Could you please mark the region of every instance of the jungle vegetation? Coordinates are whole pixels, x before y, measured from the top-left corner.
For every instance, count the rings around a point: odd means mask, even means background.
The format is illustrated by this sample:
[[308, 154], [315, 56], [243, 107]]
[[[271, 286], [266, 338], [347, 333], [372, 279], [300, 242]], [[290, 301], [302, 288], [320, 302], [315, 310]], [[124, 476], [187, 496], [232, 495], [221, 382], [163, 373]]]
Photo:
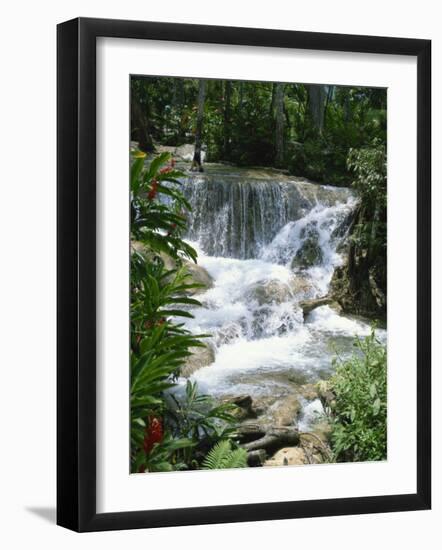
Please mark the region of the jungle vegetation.
[[[236, 442], [234, 405], [216, 403], [189, 380], [184, 394], [174, 393], [181, 369], [192, 350], [203, 345], [206, 334], [190, 334], [177, 319], [189, 316], [186, 306], [199, 304], [191, 291], [195, 288], [183, 260], [196, 261], [196, 251], [183, 240], [190, 206], [181, 190], [183, 176], [168, 153], [157, 154], [158, 146], [194, 144], [192, 169], [204, 171], [204, 162], [221, 162], [241, 166], [269, 166], [321, 183], [354, 187], [360, 199], [352, 224], [348, 261], [333, 286], [349, 312], [385, 319], [386, 313], [387, 174], [386, 169], [386, 91], [381, 89], [309, 84], [255, 82], [158, 77], [133, 77], [131, 81], [131, 138], [138, 146], [131, 159], [131, 241], [142, 246], [131, 248], [131, 472], [137, 472], [246, 466], [246, 455]], [[332, 440], [336, 460], [363, 460], [384, 458], [386, 450], [386, 349], [372, 336], [358, 343], [358, 353], [351, 359], [339, 363], [331, 384], [335, 397]], [[164, 256], [174, 259], [174, 268], [166, 267]]]

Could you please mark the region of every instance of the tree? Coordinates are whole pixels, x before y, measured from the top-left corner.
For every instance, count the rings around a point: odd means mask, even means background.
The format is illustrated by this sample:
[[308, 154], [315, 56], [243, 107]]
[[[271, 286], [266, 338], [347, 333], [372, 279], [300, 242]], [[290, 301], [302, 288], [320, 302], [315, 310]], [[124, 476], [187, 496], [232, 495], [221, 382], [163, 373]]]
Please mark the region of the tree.
[[206, 80], [200, 78], [199, 83], [198, 99], [197, 108], [197, 116], [195, 134], [195, 147], [193, 161], [192, 166], [192, 170], [198, 169], [201, 173], [203, 171], [201, 159], [202, 135], [203, 131], [204, 113], [206, 90]]
[[275, 163], [277, 167], [282, 167], [284, 163], [284, 83], [276, 83], [275, 86]]
[[324, 128], [324, 107], [325, 93], [324, 86], [315, 84], [306, 85], [308, 92], [308, 102], [310, 118], [313, 125], [316, 130], [321, 134]]
[[147, 105], [144, 101], [144, 99], [147, 95], [144, 89], [144, 82], [141, 80], [137, 82], [134, 78], [132, 82], [131, 120], [131, 138], [138, 142], [140, 149], [145, 152], [151, 152], [154, 150], [154, 146], [150, 128], [150, 119]]
[[233, 85], [232, 81], [225, 81], [224, 100], [225, 101], [224, 105], [223, 128], [223, 148], [222, 153], [224, 158], [227, 159], [230, 157], [231, 149], [231, 123], [232, 111], [231, 107], [232, 93], [232, 89]]

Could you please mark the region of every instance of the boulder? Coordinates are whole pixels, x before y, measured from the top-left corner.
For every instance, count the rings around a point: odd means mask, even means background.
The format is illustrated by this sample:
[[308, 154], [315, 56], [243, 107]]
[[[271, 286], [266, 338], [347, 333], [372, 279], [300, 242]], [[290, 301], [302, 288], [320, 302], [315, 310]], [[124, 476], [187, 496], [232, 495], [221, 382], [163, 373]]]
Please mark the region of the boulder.
[[253, 401], [250, 395], [241, 395], [235, 397], [226, 399], [224, 402], [229, 403], [236, 405], [237, 409], [233, 414], [239, 421], [257, 418], [257, 413], [253, 406]]
[[[187, 283], [191, 284], [195, 283], [203, 285], [201, 288], [196, 288], [189, 291], [189, 294], [194, 295], [204, 292], [213, 286], [213, 280], [212, 278], [205, 268], [188, 260], [183, 260], [183, 265], [189, 273], [189, 277]], [[177, 268], [176, 261], [166, 253], [162, 252], [154, 254], [146, 245], [138, 241], [131, 241], [131, 253], [136, 251], [144, 257], [146, 261], [152, 261], [156, 257], [160, 257], [164, 264], [165, 270], [172, 270]]]
[[292, 259], [291, 266], [292, 269], [306, 269], [313, 266], [321, 263], [323, 259], [323, 255], [322, 250], [317, 240], [318, 239], [311, 235], [305, 239], [301, 247], [297, 251], [294, 258]]
[[302, 447], [286, 447], [279, 450], [269, 459], [264, 462], [264, 466], [270, 466], [301, 465], [308, 464], [309, 461]]
[[189, 377], [198, 370], [204, 367], [208, 366], [214, 362], [215, 358], [215, 354], [213, 348], [208, 344], [204, 344], [204, 346], [191, 348], [192, 354], [191, 356], [187, 357], [186, 361], [184, 365], [181, 369], [181, 376], [188, 378]]
[[262, 305], [279, 304], [284, 303], [292, 298], [292, 291], [290, 285], [275, 279], [271, 280], [260, 281], [251, 286], [247, 292], [246, 296], [247, 300], [256, 301], [261, 307]]
[[301, 411], [302, 407], [300, 402], [297, 396], [287, 396], [289, 397], [279, 400], [270, 408], [274, 409], [271, 412], [273, 420], [275, 426], [289, 426], [295, 424], [298, 416]]
[[199, 294], [204, 292], [213, 286], [213, 280], [212, 278], [205, 268], [195, 263], [190, 261], [184, 260], [183, 262], [190, 276], [187, 282], [201, 284], [203, 287], [192, 289], [190, 292], [191, 295]]
[[302, 273], [298, 273], [290, 280], [289, 284], [291, 291], [294, 295], [304, 294], [305, 295], [310, 293], [313, 289], [312, 285], [312, 281], [307, 277], [302, 275]]
[[294, 426], [302, 409], [302, 406], [298, 394], [291, 394], [279, 397], [275, 400], [274, 396], [257, 399], [254, 405], [255, 410], [260, 414], [260, 422], [266, 426], [281, 427]]
[[182, 160], [190, 162], [193, 160], [194, 152], [195, 147], [194, 144], [184, 144], [175, 148], [174, 155], [181, 158]]
[[299, 392], [302, 397], [308, 401], [312, 401], [319, 398], [318, 389], [316, 384], [312, 383], [308, 383], [301, 385], [299, 388]]

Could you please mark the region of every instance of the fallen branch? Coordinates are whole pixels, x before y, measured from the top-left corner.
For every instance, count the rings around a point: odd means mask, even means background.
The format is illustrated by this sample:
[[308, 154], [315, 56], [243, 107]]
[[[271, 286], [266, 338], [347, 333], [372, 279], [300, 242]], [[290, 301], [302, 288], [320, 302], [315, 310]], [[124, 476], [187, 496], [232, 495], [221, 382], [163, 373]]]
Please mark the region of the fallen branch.
[[288, 446], [297, 446], [300, 440], [298, 430], [293, 427], [289, 427], [285, 428], [271, 428], [263, 437], [249, 442], [242, 445], [248, 452], [261, 449], [264, 449], [267, 453], [272, 454], [281, 448]]

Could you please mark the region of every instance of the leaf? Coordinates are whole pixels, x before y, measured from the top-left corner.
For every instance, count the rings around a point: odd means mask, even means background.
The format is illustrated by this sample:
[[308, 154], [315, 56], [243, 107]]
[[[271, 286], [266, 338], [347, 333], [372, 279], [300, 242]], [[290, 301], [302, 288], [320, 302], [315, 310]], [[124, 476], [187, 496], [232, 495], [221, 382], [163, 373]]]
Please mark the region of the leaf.
[[376, 417], [379, 413], [381, 405], [381, 401], [379, 397], [374, 401], [373, 405], [372, 410], [373, 408], [373, 413]]

